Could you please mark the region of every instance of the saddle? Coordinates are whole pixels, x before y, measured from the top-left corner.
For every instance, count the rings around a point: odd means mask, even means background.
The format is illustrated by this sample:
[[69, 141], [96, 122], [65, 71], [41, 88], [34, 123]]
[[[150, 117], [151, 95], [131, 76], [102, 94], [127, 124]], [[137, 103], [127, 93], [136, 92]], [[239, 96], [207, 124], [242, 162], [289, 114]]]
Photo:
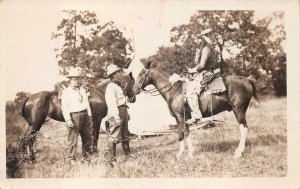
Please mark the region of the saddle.
[[[219, 94], [226, 91], [226, 87], [224, 83], [223, 79], [219, 73], [220, 72], [212, 74], [212, 72], [208, 73], [210, 74], [204, 74], [203, 76], [203, 80], [199, 84], [203, 85], [199, 94], [199, 98], [201, 102], [200, 107], [201, 105], [201, 110], [204, 111], [206, 110], [209, 104], [207, 98], [210, 98], [210, 95], [214, 95]], [[186, 96], [187, 84], [190, 80], [190, 76], [189, 74], [188, 76], [186, 72], [185, 73], [180, 75], [176, 74], [173, 74], [169, 79], [170, 82], [174, 83], [180, 80], [183, 81], [183, 92], [185, 103], [186, 101]]]
[[223, 80], [221, 76], [216, 76], [218, 77], [214, 77], [210, 80], [212, 81], [207, 82], [206, 84], [200, 92], [200, 96], [201, 95], [205, 96], [213, 94], [218, 94], [226, 91], [226, 87]]
[[[226, 91], [226, 87], [220, 74], [218, 73], [207, 72], [203, 74], [203, 78], [201, 82], [198, 84], [202, 86], [200, 91], [198, 95], [199, 95], [198, 98], [199, 98], [201, 102], [200, 106], [202, 111], [206, 111], [206, 110], [209, 105], [208, 102], [210, 101], [206, 98], [212, 98], [209, 96], [219, 94]], [[186, 86], [188, 81], [186, 81], [184, 87], [184, 95], [186, 95]]]
[[[201, 96], [205, 96], [213, 94], [218, 94], [223, 92], [226, 91], [226, 87], [224, 83], [222, 78], [219, 73], [216, 73], [214, 74], [210, 72], [204, 73], [203, 80], [198, 84], [201, 84], [202, 85], [201, 90], [199, 94]], [[184, 94], [186, 94], [186, 86], [188, 82], [189, 82], [191, 77], [186, 75], [182, 76], [182, 80], [185, 81], [184, 88]]]

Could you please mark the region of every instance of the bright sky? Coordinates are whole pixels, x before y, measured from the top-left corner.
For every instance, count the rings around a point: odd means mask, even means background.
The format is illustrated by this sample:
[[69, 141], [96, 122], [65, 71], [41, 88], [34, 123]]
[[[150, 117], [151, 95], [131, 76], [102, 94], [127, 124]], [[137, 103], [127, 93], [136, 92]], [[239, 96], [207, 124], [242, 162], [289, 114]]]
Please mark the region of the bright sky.
[[[55, 83], [63, 78], [59, 77], [57, 63], [53, 49], [55, 45], [55, 41], [51, 41], [51, 33], [56, 31], [56, 27], [62, 19], [62, 14], [60, 9], [77, 8], [66, 4], [54, 4], [43, 0], [43, 4], [31, 3], [23, 1], [5, 1], [0, 5], [2, 6], [1, 15], [1, 53], [2, 51], [1, 60], [5, 76], [5, 100], [13, 100], [17, 91], [27, 91], [32, 93], [44, 90], [52, 90]], [[174, 11], [168, 11], [168, 6], [161, 6], [157, 9], [158, 3], [149, 3], [147, 7], [141, 6], [135, 8], [135, 4], [129, 2], [122, 8], [116, 2], [97, 7], [92, 6], [87, 8], [95, 11], [101, 23], [113, 20], [118, 26], [125, 27], [127, 31], [127, 36], [132, 37], [133, 30], [136, 53], [134, 63], [138, 67], [142, 66], [137, 62], [140, 58], [150, 55], [156, 51], [159, 46], [169, 43], [169, 32], [172, 26], [188, 22], [189, 17], [194, 13], [193, 7], [185, 11], [180, 13], [180, 7], [174, 9]], [[86, 6], [80, 5], [84, 10]], [[137, 70], [137, 68], [131, 68]]]
[[172, 27], [182, 24], [187, 23], [196, 10], [202, 7], [201, 1], [189, 1], [188, 3], [181, 1], [121, 1], [109, 1], [105, 3], [101, 2], [93, 3], [84, 1], [51, 1], [23, 1], [11, 0], [0, 3], [1, 10], [0, 14], [1, 30], [0, 36], [1, 46], [1, 68], [4, 72], [5, 100], [13, 100], [17, 91], [24, 91], [32, 93], [44, 90], [52, 90], [55, 83], [63, 79], [58, 73], [57, 61], [53, 49], [55, 44], [51, 39], [51, 33], [56, 31], [56, 28], [62, 18], [61, 10], [67, 9], [88, 10], [95, 11], [101, 23], [109, 21], [114, 21], [118, 26], [126, 28], [126, 35], [131, 38], [134, 37], [136, 53], [135, 58], [130, 68], [136, 73], [140, 70], [142, 66], [139, 62], [140, 58], [149, 56], [157, 50], [159, 46], [168, 44], [169, 40], [169, 34]]
[[[257, 1], [223, 1], [204, 1], [200, 0], [180, 1], [163, 0], [151, 1], [131, 1], [127, 0], [121, 1], [84, 1], [74, 0], [70, 1], [64, 0], [28, 0], [24, 1], [18, 0], [8, 0], [0, 2], [0, 72], [0, 82], [2, 87], [0, 91], [1, 101], [14, 100], [16, 92], [23, 91], [33, 93], [45, 90], [53, 90], [54, 84], [63, 79], [58, 73], [57, 61], [53, 50], [55, 46], [55, 42], [51, 40], [51, 33], [56, 31], [57, 26], [63, 18], [62, 10], [86, 10], [95, 11], [100, 21], [100, 24], [109, 21], [114, 21], [116, 25], [122, 28], [126, 28], [125, 34], [130, 38], [133, 38], [132, 30], [134, 34], [135, 50], [135, 58], [130, 67], [135, 76], [139, 72], [142, 66], [138, 59], [151, 55], [156, 52], [161, 45], [167, 45], [169, 41], [171, 28], [175, 26], [188, 23], [191, 16], [198, 10], [242, 10], [246, 9], [251, 10], [255, 9], [256, 17], [263, 17], [268, 13], [275, 10], [282, 10], [285, 4], [276, 3], [271, 6], [269, 1], [257, 3]], [[129, 111], [132, 118], [130, 122], [130, 130], [135, 133], [139, 131], [142, 127], [149, 131], [171, 123], [175, 123], [175, 119], [170, 116], [167, 105], [160, 96], [154, 97], [144, 94], [138, 95], [136, 103], [130, 105]]]

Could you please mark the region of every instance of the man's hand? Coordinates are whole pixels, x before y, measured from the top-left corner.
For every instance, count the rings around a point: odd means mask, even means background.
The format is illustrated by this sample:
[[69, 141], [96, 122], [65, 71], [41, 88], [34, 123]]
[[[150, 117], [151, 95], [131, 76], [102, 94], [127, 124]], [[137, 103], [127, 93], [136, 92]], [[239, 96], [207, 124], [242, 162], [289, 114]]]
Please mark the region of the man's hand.
[[88, 123], [90, 127], [93, 127], [93, 121], [92, 116], [88, 116]]
[[119, 127], [122, 123], [122, 120], [119, 118], [115, 118], [116, 123]]
[[67, 128], [73, 128], [74, 126], [74, 124], [72, 120], [67, 120], [66, 123]]

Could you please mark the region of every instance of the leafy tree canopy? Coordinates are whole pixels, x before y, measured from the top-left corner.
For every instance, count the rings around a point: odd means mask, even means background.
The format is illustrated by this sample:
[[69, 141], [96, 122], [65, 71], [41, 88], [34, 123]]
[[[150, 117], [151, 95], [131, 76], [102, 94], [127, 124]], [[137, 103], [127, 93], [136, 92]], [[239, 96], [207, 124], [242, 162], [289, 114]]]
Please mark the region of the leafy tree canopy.
[[[148, 61], [152, 59], [161, 63], [178, 73], [182, 72], [185, 68], [195, 66], [194, 59], [196, 50], [198, 47], [195, 42], [196, 35], [206, 29], [213, 29], [209, 37], [212, 39], [214, 48], [219, 55], [218, 60], [221, 64], [222, 75], [227, 75], [231, 74], [240, 75], [247, 77], [251, 77], [261, 82], [263, 87], [269, 87], [269, 89], [275, 89], [276, 95], [286, 95], [286, 84], [285, 66], [286, 62], [285, 59], [286, 55], [283, 49], [285, 38], [285, 33], [283, 21], [284, 12], [275, 12], [264, 18], [256, 20], [254, 11], [197, 11], [190, 19], [189, 23], [177, 26], [172, 28], [170, 41], [174, 44], [168, 47], [161, 46], [156, 54], [141, 60]], [[281, 91], [276, 93], [276, 89]], [[281, 82], [274, 82], [279, 80]]]
[[132, 60], [133, 49], [131, 45], [132, 41], [124, 37], [122, 32], [115, 26], [114, 22], [108, 22], [100, 25], [98, 18], [94, 12], [86, 11], [78, 11], [72, 10], [70, 11], [63, 11], [65, 16], [57, 27], [57, 32], [53, 33], [52, 38], [61, 44], [55, 48], [56, 56], [58, 59], [58, 64], [60, 68], [60, 73], [63, 75], [67, 75], [70, 67], [80, 67], [91, 80], [95, 80], [104, 76], [106, 67], [105, 62], [108, 61], [113, 63], [120, 67], [128, 68]]

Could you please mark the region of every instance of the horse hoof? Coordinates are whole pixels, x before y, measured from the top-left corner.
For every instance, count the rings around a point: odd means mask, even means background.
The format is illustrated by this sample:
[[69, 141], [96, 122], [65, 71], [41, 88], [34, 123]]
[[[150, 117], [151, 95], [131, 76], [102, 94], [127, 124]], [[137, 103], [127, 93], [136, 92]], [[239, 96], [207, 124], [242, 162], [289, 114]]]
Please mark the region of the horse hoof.
[[234, 159], [238, 159], [242, 157], [242, 153], [237, 153], [234, 155]]

